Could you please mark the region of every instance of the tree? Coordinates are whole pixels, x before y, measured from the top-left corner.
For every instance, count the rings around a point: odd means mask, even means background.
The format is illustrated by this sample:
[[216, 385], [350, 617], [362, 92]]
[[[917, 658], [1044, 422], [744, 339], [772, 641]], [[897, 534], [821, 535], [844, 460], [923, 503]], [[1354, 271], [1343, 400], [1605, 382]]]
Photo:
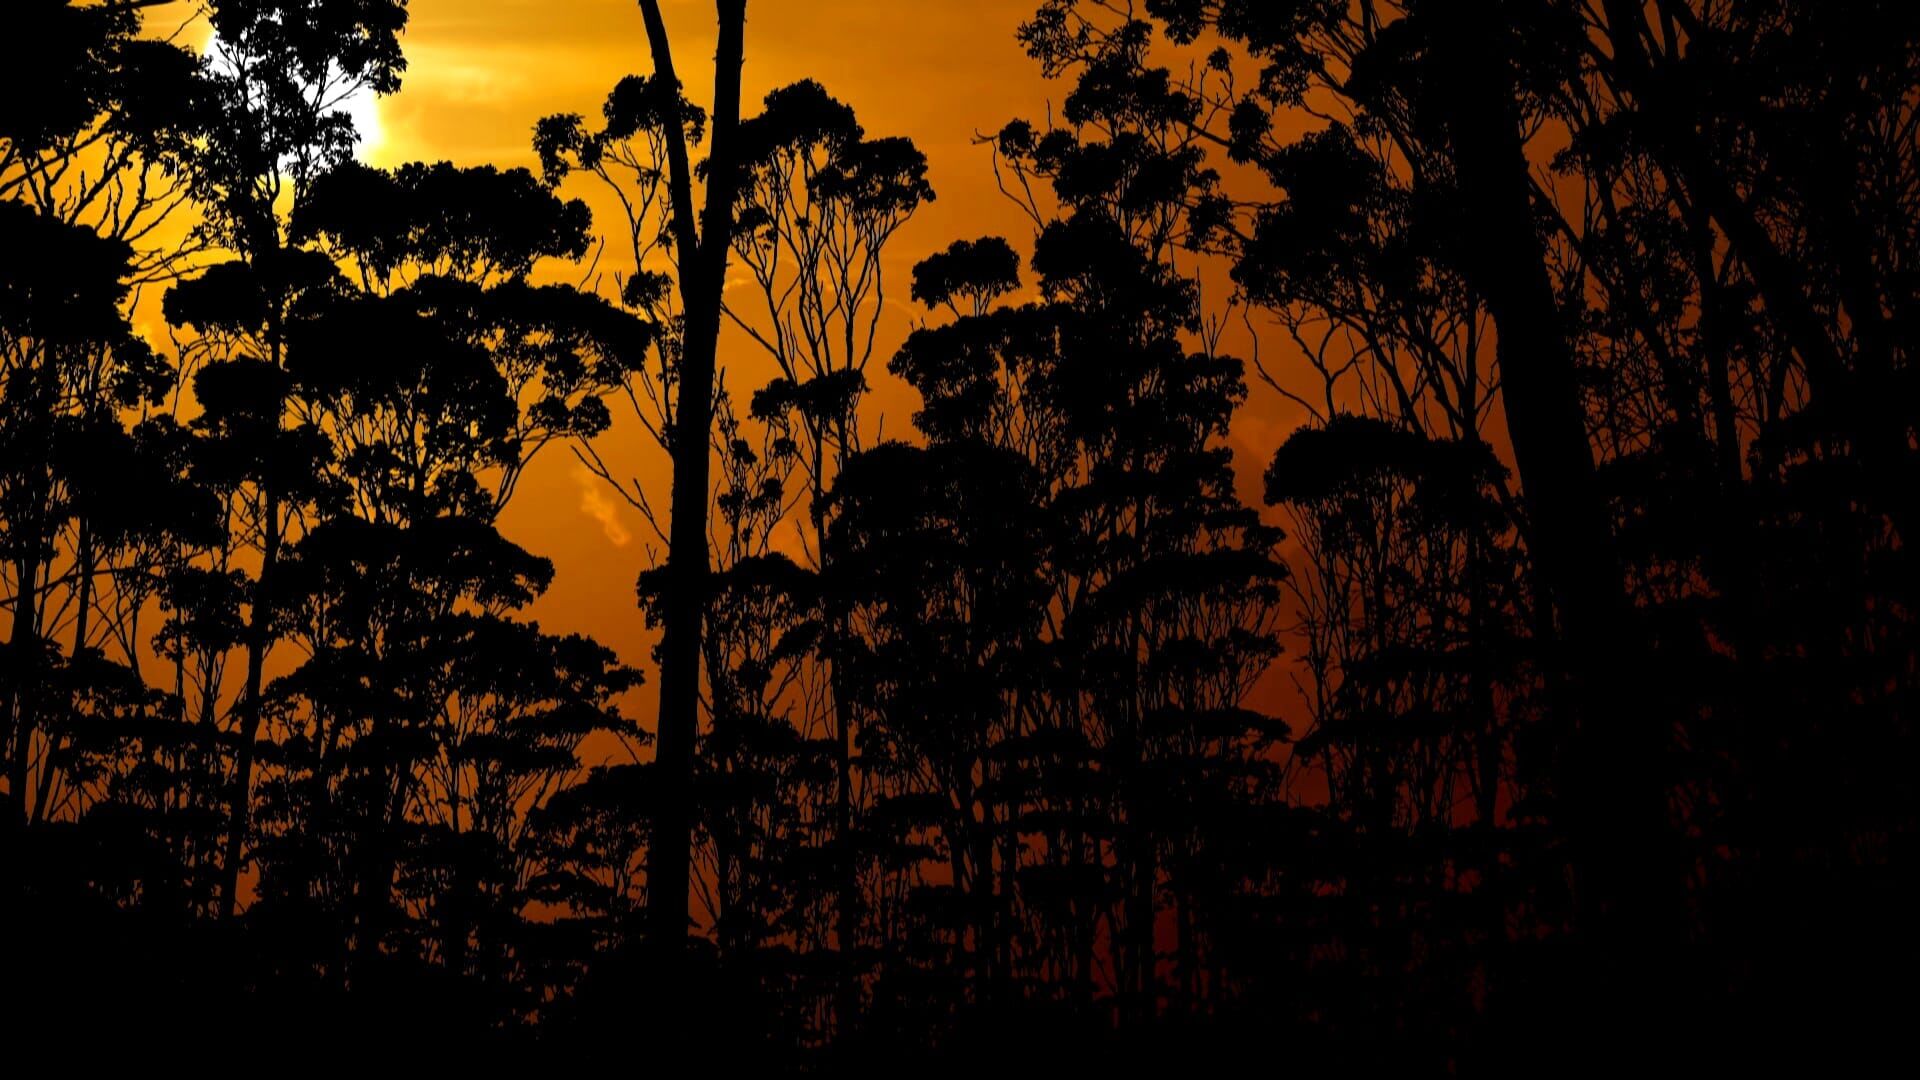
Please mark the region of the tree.
[[[185, 434], [167, 413], [178, 371], [135, 333], [130, 316], [140, 287], [171, 275], [182, 251], [160, 246], [157, 231], [185, 200], [179, 165], [196, 132], [197, 83], [191, 56], [167, 43], [140, 40], [138, 18], [117, 8], [37, 1], [11, 13], [25, 47], [0, 79], [9, 101], [0, 120], [0, 297], [0, 597], [10, 619], [0, 654], [0, 714], [5, 716], [4, 844], [20, 984], [60, 999], [87, 971], [128, 987], [129, 997], [167, 985], [168, 948], [128, 940], [124, 912], [171, 931], [207, 905], [210, 895], [201, 764], [219, 751], [182, 722], [179, 699], [143, 682], [142, 610], [181, 551], [208, 545], [217, 531], [210, 504], [190, 475]], [[36, 1030], [47, 1011], [30, 1005], [19, 1020]]]
[[[749, 265], [769, 307], [770, 323], [754, 333], [782, 370], [782, 379], [755, 399], [756, 418], [782, 425], [797, 410], [808, 442], [780, 452], [810, 464], [816, 535], [830, 471], [829, 451], [844, 456], [859, 438], [852, 417], [879, 310], [879, 250], [919, 202], [932, 196], [924, 181], [924, 159], [904, 140], [865, 140], [847, 108], [809, 82], [774, 92], [761, 115], [743, 124], [738, 113], [744, 1], [719, 5], [720, 42], [711, 120], [683, 98], [659, 6], [642, 3], [655, 73], [623, 82], [608, 99], [605, 128], [589, 134], [578, 116], [543, 120], [535, 141], [551, 179], [580, 168], [615, 186], [628, 209], [634, 272], [622, 289], [627, 304], [678, 330], [667, 336], [641, 417], [674, 460], [667, 566], [642, 578], [647, 609], [664, 631], [659, 651], [662, 675], [656, 814], [649, 857], [649, 900], [657, 940], [677, 952], [689, 853], [680, 840], [690, 829], [704, 611], [712, 597], [707, 532], [712, 437], [720, 391], [714, 359], [722, 313], [748, 324], [721, 296], [730, 253]], [[696, 222], [688, 149], [711, 124], [711, 150], [704, 168], [705, 206]], [[629, 490], [588, 447], [582, 458], [654, 521], [644, 491]], [[852, 886], [842, 884], [838, 936], [843, 952], [853, 947]], [[844, 723], [837, 798], [846, 804], [851, 790]], [[672, 277], [652, 268], [657, 251], [674, 271]], [[843, 1023], [852, 1009], [843, 991]]]
[[[133, 332], [123, 310], [133, 256], [129, 245], [10, 202], [0, 203], [0, 220], [10, 251], [0, 311], [0, 392], [9, 406], [0, 432], [9, 466], [0, 474], [0, 520], [14, 589], [7, 654], [8, 769], [9, 817], [24, 824], [49, 819], [62, 797], [59, 760], [71, 735], [64, 716], [69, 703], [47, 695], [61, 680], [53, 671], [61, 662], [46, 604], [55, 587], [51, 575], [66, 541], [75, 544], [71, 577], [78, 621], [70, 658], [79, 662], [93, 650], [96, 632], [87, 622], [97, 603], [90, 590], [106, 556], [119, 547], [101, 473], [98, 455], [137, 445], [121, 423], [116, 410], [157, 406], [168, 389], [172, 372]], [[160, 439], [158, 425], [142, 433]]]
[[[1285, 570], [1273, 557], [1278, 537], [1233, 498], [1229, 457], [1215, 444], [1243, 387], [1237, 360], [1180, 341], [1198, 326], [1195, 285], [1169, 266], [1165, 208], [1141, 191], [1128, 200], [1102, 184], [1060, 185], [1068, 216], [1046, 223], [1033, 253], [1043, 299], [1016, 307], [991, 306], [1012, 284], [1001, 241], [960, 244], [918, 268], [915, 292], [929, 306], [963, 300], [976, 314], [915, 333], [891, 364], [926, 400], [915, 421], [940, 446], [992, 445], [1034, 469], [1044, 545], [1033, 553], [1049, 589], [1038, 639], [1017, 650], [1026, 659], [978, 682], [1003, 694], [1008, 713], [988, 735], [981, 798], [988, 801], [983, 825], [1001, 838], [1001, 850], [974, 848], [968, 881], [998, 880], [1003, 902], [1028, 921], [1023, 932], [983, 930], [986, 940], [1045, 942], [1045, 947], [1006, 957], [1039, 997], [1061, 992], [1084, 1010], [1097, 989], [1109, 989], [1122, 1017], [1137, 1020], [1156, 1013], [1162, 989], [1154, 927], [1165, 910], [1177, 915], [1179, 996], [1192, 1008], [1200, 992], [1208, 908], [1225, 903], [1200, 868], [1224, 854], [1202, 838], [1264, 797], [1273, 780], [1262, 760], [1285, 727], [1243, 706], [1253, 681], [1273, 657], [1272, 623]], [[1000, 140], [1019, 168], [1031, 170], [1043, 154], [1066, 176], [1128, 177], [1164, 163], [1148, 139], [1081, 145], [1063, 136], [1037, 140], [1016, 124]], [[1112, 926], [1117, 979], [1100, 985], [1092, 929], [1102, 919]], [[1068, 159], [1125, 163], [1100, 173], [1077, 173]], [[971, 908], [982, 919], [992, 910], [990, 885]], [[910, 711], [878, 721], [881, 732], [906, 724]], [[1037, 973], [1050, 969], [1073, 973], [1049, 986]]]
[[42, 722], [60, 723], [60, 702], [36, 702], [40, 655], [55, 637], [49, 614], [65, 595], [79, 612], [70, 654], [76, 661], [103, 640], [102, 623], [89, 619], [99, 605], [98, 584], [134, 546], [87, 523], [112, 509], [97, 484], [111, 479], [89, 465], [118, 450], [149, 447], [162, 438], [157, 420], [145, 430], [155, 438], [130, 445], [116, 409], [154, 410], [161, 405], [174, 377], [167, 363], [133, 335], [124, 308], [134, 285], [163, 276], [176, 254], [143, 246], [185, 197], [175, 177], [194, 127], [197, 89], [190, 55], [170, 45], [138, 39], [138, 19], [129, 11], [77, 7], [61, 0], [37, 0], [19, 13], [21, 33], [39, 45], [6, 75], [11, 106], [0, 128], [0, 193], [10, 235], [4, 395], [8, 403], [5, 531], [13, 597], [8, 694], [8, 779], [11, 798], [28, 821], [47, 818], [53, 808], [63, 734], [41, 744]]
[[[510, 617], [547, 587], [552, 567], [506, 540], [493, 526], [527, 464], [550, 441], [591, 436], [608, 422], [600, 398], [645, 359], [653, 328], [600, 300], [562, 286], [532, 286], [526, 278], [540, 259], [582, 256], [590, 223], [583, 205], [562, 201], [526, 172], [411, 165], [387, 173], [344, 161], [311, 181], [288, 226], [314, 276], [281, 322], [284, 362], [271, 370], [279, 396], [260, 418], [291, 412], [322, 449], [309, 457], [311, 484], [303, 535], [283, 552], [277, 631], [299, 641], [310, 658], [265, 690], [271, 711], [258, 831], [262, 930], [281, 979], [313, 979], [371, 1009], [438, 969], [458, 991], [441, 1020], [455, 1027], [512, 1021], [531, 1005], [511, 992], [531, 858], [522, 842], [528, 818], [575, 771], [577, 746], [594, 731], [636, 737], [611, 703], [639, 679], [593, 642], [547, 635]], [[200, 280], [175, 293], [180, 315], [224, 294]], [[307, 931], [318, 924], [337, 931], [317, 950]]]
[[[661, 602], [660, 691], [656, 762], [659, 791], [648, 862], [650, 923], [663, 963], [662, 986], [673, 984], [684, 947], [693, 809], [691, 784], [698, 719], [702, 625], [708, 585], [707, 513], [710, 469], [709, 449], [719, 327], [739, 171], [737, 136], [746, 1], [723, 0], [717, 5], [719, 44], [715, 61], [710, 151], [706, 164], [705, 206], [695, 223], [686, 121], [670, 44], [658, 2], [643, 0], [642, 8], [655, 70], [653, 78], [669, 165], [669, 189], [684, 325], [678, 359], [676, 409], [670, 447], [674, 460], [668, 569]], [[665, 990], [662, 1004], [678, 1000], [676, 990]]]
[[835, 485], [823, 585], [844, 629], [827, 640], [847, 710], [863, 717], [859, 755], [873, 799], [856, 828], [837, 839], [879, 865], [882, 879], [899, 874], [911, 883], [902, 897], [883, 885], [873, 897], [883, 955], [875, 996], [886, 1003], [879, 1020], [920, 1031], [956, 998], [967, 994], [981, 1007], [998, 1001], [1011, 981], [1010, 896], [999, 891], [995, 751], [1019, 725], [1016, 701], [1031, 688], [1029, 650], [1041, 632], [1047, 595], [1041, 557], [1042, 520], [1038, 480], [1027, 460], [1005, 448], [965, 442], [917, 448], [891, 442], [851, 457]]
[[[1832, 25], [1797, 4], [1738, 11], [1693, 4], [1248, 4], [1170, 1], [1126, 9], [1047, 3], [1022, 33], [1052, 73], [1076, 75], [1076, 103], [1108, 99], [1172, 117], [1170, 142], [1244, 167], [1233, 203], [1200, 189], [1182, 199], [1185, 219], [1207, 226], [1244, 297], [1289, 333], [1304, 394], [1263, 366], [1268, 382], [1315, 416], [1299, 446], [1354, 454], [1352, 479], [1423, 478], [1379, 455], [1421, 432], [1435, 465], [1448, 443], [1486, 441], [1515, 466], [1520, 491], [1490, 491], [1510, 516], [1528, 588], [1507, 593], [1498, 620], [1528, 627], [1542, 664], [1509, 669], [1544, 725], [1512, 729], [1514, 844], [1544, 819], [1579, 873], [1570, 913], [1544, 873], [1531, 873], [1531, 910], [1586, 945], [1588, 961], [1617, 987], [1662, 970], [1667, 988], [1722, 978], [1693, 967], [1702, 918], [1685, 882], [1716, 858], [1697, 842], [1726, 774], [1674, 749], [1748, 729], [1811, 753], [1822, 739], [1727, 669], [1764, 655], [1758, 613], [1801, 591], [1752, 545], [1753, 513], [1801, 536], [1835, 536], [1847, 551], [1873, 550], [1900, 527], [1902, 496], [1886, 485], [1912, 451], [1906, 423], [1845, 404], [1852, 379], [1871, 380], [1886, 351], [1874, 334], [1901, 291], [1869, 266], [1890, 267], [1892, 160], [1900, 154], [1895, 86], [1911, 76], [1905, 17], [1875, 10]], [[1276, 473], [1273, 491], [1300, 506], [1348, 491], [1301, 521], [1310, 544], [1326, 525], [1387, 524], [1392, 487], [1338, 489]], [[1831, 585], [1829, 594], [1898, 596], [1898, 568], [1874, 584]], [[1381, 641], [1393, 635], [1390, 605], [1348, 624]], [[1849, 496], [1816, 507], [1798, 498], [1842, 473]], [[1368, 575], [1390, 589], [1412, 569], [1388, 560]], [[1870, 35], [1842, 61], [1813, 43]], [[1625, 684], [1621, 671], [1657, 672], [1659, 691]], [[1499, 697], [1473, 707], [1484, 731], [1498, 723]], [[1812, 484], [1798, 463], [1819, 457], [1835, 472]], [[1324, 471], [1302, 453], [1287, 453], [1288, 470]], [[1382, 755], [1394, 767], [1417, 765], [1418, 749]], [[1308, 585], [1342, 587], [1330, 563]], [[1387, 421], [1373, 436], [1343, 413]], [[1351, 614], [1332, 605], [1322, 625], [1337, 626]]]
[[245, 674], [239, 697], [222, 909], [228, 917], [235, 913], [246, 842], [255, 751], [262, 718], [266, 657], [275, 639], [273, 576], [303, 500], [286, 487], [305, 472], [297, 453], [313, 449], [311, 433], [285, 437], [286, 325], [300, 296], [327, 285], [332, 267], [293, 243], [280, 210], [283, 193], [297, 206], [316, 177], [349, 157], [357, 136], [343, 107], [352, 93], [397, 91], [404, 64], [397, 41], [408, 17], [400, 0], [338, 0], [293, 6], [262, 0], [223, 0], [209, 10], [217, 47], [206, 66], [210, 87], [209, 137], [189, 164], [193, 190], [207, 217], [201, 229], [208, 242], [235, 256], [196, 279], [201, 301], [182, 299], [170, 322], [191, 322], [195, 302], [211, 309], [224, 334], [200, 340], [201, 363], [241, 364], [213, 377], [237, 376], [250, 400], [243, 408], [269, 421], [251, 434], [258, 442], [249, 455], [262, 469], [236, 479], [234, 503], [241, 544], [257, 551], [260, 562], [248, 602]]

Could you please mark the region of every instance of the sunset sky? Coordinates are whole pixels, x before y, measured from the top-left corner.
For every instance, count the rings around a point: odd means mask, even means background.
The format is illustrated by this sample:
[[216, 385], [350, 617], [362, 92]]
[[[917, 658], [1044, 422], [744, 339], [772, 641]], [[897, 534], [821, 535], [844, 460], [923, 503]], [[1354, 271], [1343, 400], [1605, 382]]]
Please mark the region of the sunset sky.
[[[852, 106], [870, 136], [908, 135], [928, 157], [936, 196], [894, 240], [887, 253], [887, 310], [869, 379], [876, 385], [868, 406], [887, 437], [908, 437], [916, 395], [885, 372], [885, 361], [924, 311], [907, 302], [912, 265], [955, 240], [999, 233], [1030, 252], [1032, 224], [997, 188], [989, 149], [976, 141], [1016, 117], [1043, 124], [1068, 87], [1047, 81], [1014, 37], [1018, 24], [1032, 15], [1038, 0], [957, 0], [917, 3], [895, 0], [753, 0], [748, 7], [743, 113], [752, 114], [766, 91], [809, 77]], [[538, 167], [529, 139], [538, 118], [563, 111], [594, 117], [619, 78], [651, 69], [640, 12], [632, 0], [414, 0], [403, 44], [408, 66], [399, 94], [353, 103], [362, 134], [361, 160], [386, 168], [414, 160]], [[649, 669], [650, 640], [635, 605], [634, 580], [659, 544], [644, 519], [583, 469], [566, 447], [555, 445], [535, 460], [501, 523], [508, 537], [556, 563], [555, 583], [532, 612], [550, 631], [588, 633]], [[1256, 383], [1233, 425], [1242, 498], [1258, 506], [1260, 472], [1297, 415], [1279, 395]], [[668, 0], [664, 7], [679, 72], [690, 96], [705, 105], [711, 93], [714, 17], [712, 0]], [[664, 508], [669, 474], [664, 455], [615, 407], [616, 425], [601, 450], [614, 469], [638, 478]], [[771, 369], [744, 335], [729, 327], [719, 361], [733, 372], [728, 384], [743, 394], [763, 383]], [[562, 193], [589, 201], [601, 236], [625, 227], [595, 179], [571, 179]], [[620, 263], [617, 243], [610, 243], [600, 264], [606, 289]], [[188, 12], [184, 2], [148, 17], [157, 30]], [[585, 269], [550, 264], [544, 276], [580, 282]], [[204, 48], [208, 29], [191, 24], [180, 31], [183, 43]], [[1285, 679], [1275, 670], [1263, 706], [1288, 711], [1275, 695]], [[650, 720], [655, 690], [649, 686], [630, 705]]]

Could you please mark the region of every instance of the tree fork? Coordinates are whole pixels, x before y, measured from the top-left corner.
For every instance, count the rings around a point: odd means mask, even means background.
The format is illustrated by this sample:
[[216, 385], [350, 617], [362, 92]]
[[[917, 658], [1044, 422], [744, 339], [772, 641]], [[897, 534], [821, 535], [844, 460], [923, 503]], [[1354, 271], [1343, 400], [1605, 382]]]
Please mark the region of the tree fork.
[[648, 923], [654, 951], [661, 963], [658, 999], [673, 1014], [684, 1008], [681, 983], [688, 918], [692, 817], [692, 768], [698, 724], [700, 662], [709, 569], [706, 529], [710, 475], [709, 446], [722, 292], [731, 237], [737, 171], [733, 143], [738, 122], [746, 0], [717, 0], [719, 26], [705, 207], [695, 224], [691, 166], [670, 43], [658, 0], [639, 0], [656, 76], [674, 91], [665, 114], [674, 236], [679, 255], [681, 296], [686, 321], [680, 361], [680, 385], [672, 434], [673, 473], [668, 563], [662, 606], [663, 633], [659, 649], [660, 689], [655, 766], [657, 783], [648, 858]]

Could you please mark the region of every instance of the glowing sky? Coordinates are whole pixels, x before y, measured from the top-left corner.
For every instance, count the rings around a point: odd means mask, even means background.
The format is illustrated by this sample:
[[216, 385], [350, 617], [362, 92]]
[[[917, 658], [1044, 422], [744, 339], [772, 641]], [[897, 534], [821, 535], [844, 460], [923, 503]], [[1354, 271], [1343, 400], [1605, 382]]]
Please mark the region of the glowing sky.
[[[1030, 250], [1031, 222], [997, 189], [988, 149], [975, 141], [1017, 116], [1043, 122], [1067, 88], [1045, 80], [1014, 38], [1015, 27], [1032, 14], [1038, 0], [750, 0], [742, 108], [750, 114], [767, 90], [809, 77], [854, 107], [869, 135], [908, 135], [927, 154], [937, 197], [895, 238], [887, 257], [888, 309], [870, 377], [877, 387], [869, 406], [884, 417], [885, 435], [907, 437], [916, 396], [884, 373], [884, 361], [922, 313], [906, 304], [912, 263], [958, 239], [997, 233]], [[361, 159], [383, 167], [414, 160], [535, 166], [529, 138], [537, 118], [562, 111], [596, 116], [607, 92], [623, 75], [650, 71], [643, 26], [633, 0], [412, 0], [410, 25], [403, 40], [408, 69], [398, 95], [351, 105], [363, 135]], [[587, 633], [616, 648], [628, 662], [649, 667], [649, 645], [634, 600], [634, 581], [654, 537], [644, 519], [589, 477], [564, 446], [552, 446], [531, 467], [501, 525], [510, 538], [556, 563], [556, 581], [533, 612], [549, 630]], [[678, 68], [690, 96], [704, 104], [711, 92], [714, 21], [712, 0], [664, 0]], [[1291, 423], [1279, 397], [1258, 386], [1233, 427], [1243, 497], [1257, 498], [1259, 472]], [[635, 424], [618, 424], [602, 450], [609, 463], [642, 481], [664, 507], [668, 475], [664, 458]], [[744, 336], [731, 330], [720, 359], [736, 372], [728, 385], [747, 392], [765, 380], [764, 362]], [[592, 179], [570, 181], [564, 193], [588, 199], [605, 233], [623, 226]], [[631, 703], [644, 716], [652, 715], [651, 687]], [[601, 270], [617, 269], [617, 244], [609, 244]], [[580, 268], [558, 268], [546, 276], [580, 280]], [[189, 29], [182, 39], [200, 47], [206, 34]]]
[[[928, 156], [938, 197], [899, 236], [888, 252], [889, 306], [877, 369], [916, 316], [904, 305], [911, 264], [955, 239], [997, 231], [1024, 237], [1023, 219], [995, 188], [988, 151], [973, 140], [1015, 116], [1042, 114], [1050, 89], [1013, 39], [1014, 27], [1032, 12], [1032, 0], [903, 3], [898, 0], [754, 0], [749, 6], [743, 108], [751, 112], [768, 89], [814, 77], [853, 108], [871, 135], [910, 135]], [[383, 138], [365, 157], [384, 166], [412, 159], [533, 165], [528, 138], [538, 117], [559, 111], [594, 115], [619, 77], [651, 70], [639, 11], [630, 0], [415, 0], [405, 44], [409, 65], [403, 92], [378, 104]], [[585, 631], [618, 648], [629, 662], [646, 662], [645, 639], [634, 602], [633, 580], [656, 542], [645, 520], [605, 490], [563, 448], [553, 447], [535, 463], [502, 524], [510, 537], [556, 562], [557, 578], [535, 613], [552, 629]], [[696, 101], [710, 96], [714, 20], [711, 0], [668, 0], [665, 12], [681, 76]], [[636, 424], [619, 425], [604, 456], [637, 474], [664, 506], [667, 464]], [[729, 385], [748, 390], [770, 374], [744, 335], [732, 334], [721, 357], [736, 372]], [[874, 401], [889, 433], [906, 434], [914, 398], [901, 387], [882, 385]], [[585, 197], [610, 227], [617, 221], [593, 182], [569, 183], [567, 193]], [[875, 369], [876, 383], [892, 382]]]

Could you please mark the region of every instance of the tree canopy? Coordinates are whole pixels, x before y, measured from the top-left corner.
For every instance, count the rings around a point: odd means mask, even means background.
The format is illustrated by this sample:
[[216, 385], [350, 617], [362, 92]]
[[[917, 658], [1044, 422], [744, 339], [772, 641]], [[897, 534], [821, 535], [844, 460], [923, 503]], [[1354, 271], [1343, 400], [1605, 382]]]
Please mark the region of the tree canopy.
[[[747, 101], [748, 2], [716, 0], [714, 66], [688, 69], [683, 8], [640, 0], [632, 44], [644, 70], [615, 82], [598, 115], [528, 116], [532, 167], [362, 160], [349, 102], [403, 88], [406, 0], [204, 0], [209, 42], [198, 54], [153, 31], [138, 0], [30, 0], [12, 6], [0, 98], [0, 854], [14, 1058], [115, 1044], [236, 1067], [414, 1053], [463, 1065], [644, 1063], [829, 1073], [1289, 1067], [1527, 1075], [1676, 1063], [1826, 1067], [1899, 1047], [1914, 951], [1916, 514], [1920, 16], [1912, 4], [1653, 0], [1043, 0], [1008, 34], [1060, 93], [975, 141], [1024, 233], [927, 237], [937, 170], [917, 144], [810, 77]], [[652, 529], [634, 574], [632, 637], [596, 642], [537, 606], [569, 569], [530, 547], [507, 514], [537, 459], [563, 458]], [[880, 387], [915, 400], [910, 427], [880, 416]]]

